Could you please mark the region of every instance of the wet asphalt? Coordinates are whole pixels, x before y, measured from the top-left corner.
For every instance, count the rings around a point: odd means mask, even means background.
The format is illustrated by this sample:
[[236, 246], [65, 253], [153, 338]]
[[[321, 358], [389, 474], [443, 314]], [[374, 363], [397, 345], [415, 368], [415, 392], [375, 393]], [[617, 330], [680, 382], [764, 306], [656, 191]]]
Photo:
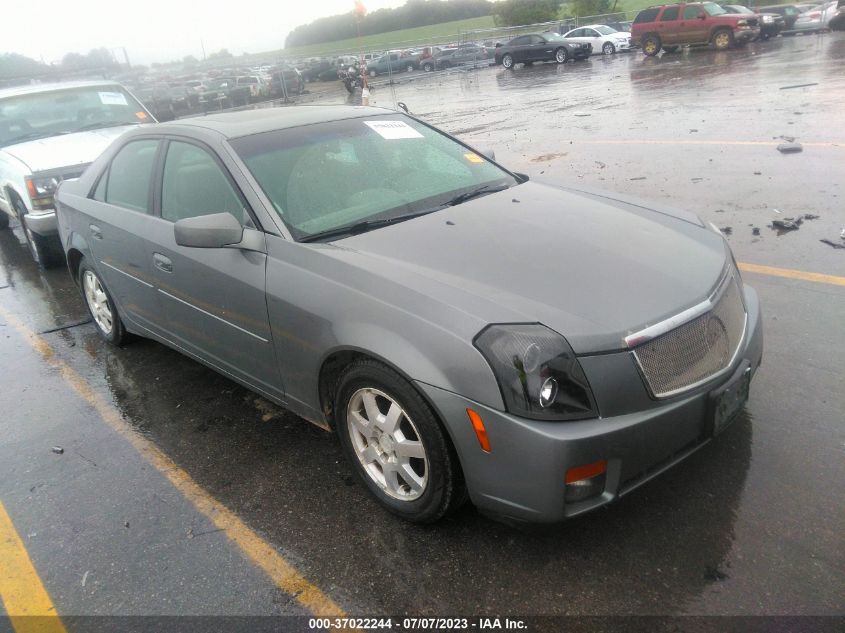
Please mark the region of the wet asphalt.
[[[334, 438], [187, 358], [151, 341], [137, 340], [118, 351], [102, 343], [87, 319], [81, 298], [65, 270], [37, 271], [18, 228], [0, 233], [0, 306], [37, 333], [66, 325], [70, 328], [37, 335], [139, 434], [146, 438], [270, 543], [308, 579], [352, 614], [431, 614], [844, 614], [845, 606], [845, 287], [749, 273], [743, 276], [761, 294], [767, 347], [746, 410], [731, 428], [689, 459], [611, 507], [549, 529], [517, 529], [486, 519], [469, 506], [435, 526], [411, 526], [381, 510], [354, 479]], [[845, 33], [777, 39], [735, 51], [690, 50], [649, 60], [636, 53], [578, 63], [446, 73], [376, 88], [372, 103], [389, 106], [401, 100], [417, 115], [481, 148], [492, 148], [501, 163], [536, 179], [628, 193], [697, 212], [705, 219], [732, 230], [728, 238], [739, 261], [844, 276], [845, 254], [818, 241], [837, 240], [845, 222], [845, 72]], [[298, 614], [306, 611], [277, 587], [92, 409], [10, 323], [0, 318], [0, 496], [60, 614]], [[819, 215], [783, 235], [768, 226], [774, 218]], [[802, 154], [782, 155], [774, 147], [786, 135], [805, 145]]]

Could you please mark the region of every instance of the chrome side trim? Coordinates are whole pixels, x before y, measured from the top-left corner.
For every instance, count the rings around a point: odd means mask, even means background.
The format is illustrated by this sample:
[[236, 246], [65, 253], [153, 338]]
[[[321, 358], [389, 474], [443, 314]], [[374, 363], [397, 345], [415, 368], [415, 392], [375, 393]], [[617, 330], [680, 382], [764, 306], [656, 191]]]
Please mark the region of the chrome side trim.
[[269, 343], [269, 340], [249, 331], [203, 309], [165, 291], [159, 288], [157, 291], [166, 296], [198, 311], [205, 315], [213, 318], [237, 330], [255, 338], [265, 343]]
[[723, 272], [713, 291], [704, 301], [660, 322], [628, 335], [624, 339], [626, 346], [630, 349], [654, 339], [710, 311], [714, 306], [732, 278], [732, 267], [728, 266]]
[[134, 280], [149, 288], [153, 288], [153, 285], [137, 277], [114, 266], [100, 259], [100, 263], [109, 268]]

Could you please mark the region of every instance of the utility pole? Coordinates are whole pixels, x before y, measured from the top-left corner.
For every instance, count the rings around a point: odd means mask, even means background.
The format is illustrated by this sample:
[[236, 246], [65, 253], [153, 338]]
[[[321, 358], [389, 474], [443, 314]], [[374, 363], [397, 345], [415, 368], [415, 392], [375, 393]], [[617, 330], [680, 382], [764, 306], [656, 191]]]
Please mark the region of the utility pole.
[[203, 61], [206, 61], [206, 53], [203, 40], [201, 38], [200, 40], [202, 52]]

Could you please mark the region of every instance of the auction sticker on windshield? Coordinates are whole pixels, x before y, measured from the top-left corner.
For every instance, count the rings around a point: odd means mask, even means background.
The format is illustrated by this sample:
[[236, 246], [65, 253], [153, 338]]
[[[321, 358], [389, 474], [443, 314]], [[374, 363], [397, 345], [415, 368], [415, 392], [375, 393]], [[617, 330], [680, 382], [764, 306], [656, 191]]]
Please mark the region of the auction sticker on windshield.
[[102, 104], [107, 105], [128, 105], [125, 95], [119, 92], [99, 92], [99, 97]]
[[404, 122], [396, 119], [391, 121], [365, 121], [364, 123], [385, 139], [390, 140], [416, 138], [423, 138], [423, 135]]

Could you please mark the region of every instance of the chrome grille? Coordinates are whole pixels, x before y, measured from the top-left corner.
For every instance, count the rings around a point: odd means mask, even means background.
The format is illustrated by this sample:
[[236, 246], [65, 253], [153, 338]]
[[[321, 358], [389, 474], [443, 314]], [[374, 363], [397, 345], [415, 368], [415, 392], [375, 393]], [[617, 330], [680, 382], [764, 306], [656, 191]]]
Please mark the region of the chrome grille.
[[744, 336], [746, 325], [746, 313], [736, 272], [732, 272], [724, 280], [708, 302], [709, 309], [679, 326], [636, 347], [634, 354], [654, 397], [668, 397], [693, 388], [713, 377], [729, 367], [735, 356]]

